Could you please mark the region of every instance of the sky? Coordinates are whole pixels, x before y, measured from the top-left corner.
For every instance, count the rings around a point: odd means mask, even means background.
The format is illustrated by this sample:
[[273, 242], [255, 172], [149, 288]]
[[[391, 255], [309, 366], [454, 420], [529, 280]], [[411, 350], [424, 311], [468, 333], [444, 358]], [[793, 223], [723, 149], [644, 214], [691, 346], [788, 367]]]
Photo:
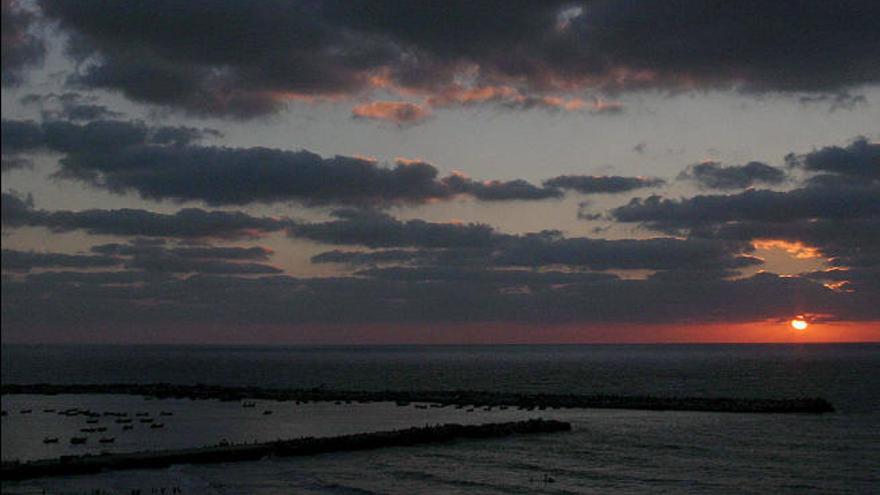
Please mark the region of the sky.
[[[649, 0], [576, 2], [315, 0], [110, 2], [94, 0], [2, 0], [2, 339], [4, 343], [258, 343], [263, 344], [757, 342], [880, 341], [880, 16], [878, 2]], [[791, 328], [793, 318], [808, 322], [806, 331]]]

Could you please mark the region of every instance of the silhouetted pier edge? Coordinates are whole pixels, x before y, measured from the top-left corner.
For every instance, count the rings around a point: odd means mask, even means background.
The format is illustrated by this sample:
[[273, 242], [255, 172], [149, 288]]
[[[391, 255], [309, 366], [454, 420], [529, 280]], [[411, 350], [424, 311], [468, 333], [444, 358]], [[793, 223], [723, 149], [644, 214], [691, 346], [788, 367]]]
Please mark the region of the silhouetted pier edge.
[[730, 412], [735, 413], [827, 413], [835, 410], [831, 403], [821, 398], [800, 398], [780, 399], [758, 398], [723, 398], [671, 397], [514, 393], [458, 390], [452, 391], [349, 391], [320, 388], [306, 389], [284, 389], [253, 387], [237, 387], [210, 385], [182, 385], [160, 383], [156, 384], [5, 384], [0, 387], [0, 394], [117, 394], [140, 395], [158, 398], [214, 399], [226, 401], [238, 401], [255, 399], [282, 401], [332, 401], [412, 403], [420, 402], [444, 405], [481, 407], [508, 406], [543, 409], [550, 408], [600, 408], [669, 411]]
[[36, 461], [23, 463], [2, 463], [2, 480], [17, 480], [66, 475], [88, 474], [109, 470], [150, 469], [164, 468], [177, 464], [201, 464], [259, 460], [268, 456], [282, 457], [311, 455], [334, 452], [364, 450], [389, 447], [439, 443], [462, 439], [496, 438], [520, 434], [549, 433], [571, 431], [570, 423], [555, 420], [532, 419], [524, 421], [470, 425], [448, 424], [378, 432], [319, 438], [309, 437], [297, 439], [248, 444], [224, 444], [199, 448], [117, 454], [69, 456], [58, 459]]

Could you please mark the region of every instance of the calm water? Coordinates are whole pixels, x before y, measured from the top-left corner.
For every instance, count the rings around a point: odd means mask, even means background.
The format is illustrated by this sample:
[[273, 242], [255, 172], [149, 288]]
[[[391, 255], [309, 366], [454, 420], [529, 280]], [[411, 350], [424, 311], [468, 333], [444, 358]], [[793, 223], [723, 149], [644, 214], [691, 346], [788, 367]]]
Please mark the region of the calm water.
[[[2, 383], [164, 382], [361, 389], [458, 389], [705, 396], [826, 397], [838, 407], [839, 413], [819, 416], [623, 411], [562, 411], [543, 414], [573, 421], [574, 433], [321, 456], [305, 459], [276, 459], [220, 466], [181, 466], [166, 470], [120, 473], [3, 485], [5, 493], [82, 492], [98, 488], [124, 494], [135, 488], [180, 486], [187, 493], [623, 493], [665, 492], [672, 493], [877, 493], [880, 479], [880, 345], [715, 345], [707, 346], [534, 346], [307, 348], [227, 347], [2, 347]], [[197, 417], [206, 413], [195, 406], [179, 405], [174, 418]], [[314, 413], [331, 423], [344, 424], [346, 411]], [[353, 425], [375, 415], [353, 408], [349, 413]], [[313, 414], [289, 420], [305, 428], [316, 428]], [[542, 482], [546, 474], [555, 482]]]

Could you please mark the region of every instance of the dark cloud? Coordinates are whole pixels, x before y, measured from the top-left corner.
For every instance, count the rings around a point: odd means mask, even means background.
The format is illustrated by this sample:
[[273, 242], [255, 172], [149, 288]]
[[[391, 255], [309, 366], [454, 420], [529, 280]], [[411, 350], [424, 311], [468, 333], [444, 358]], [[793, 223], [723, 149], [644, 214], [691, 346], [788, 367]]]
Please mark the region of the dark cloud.
[[717, 195], [702, 195], [674, 200], [654, 196], [644, 199], [634, 199], [628, 204], [611, 211], [612, 217], [621, 222], [638, 222], [652, 229], [698, 239], [746, 242], [784, 249], [796, 256], [821, 259], [836, 270], [813, 274], [809, 277], [827, 283], [828, 287], [839, 292], [857, 292], [862, 297], [878, 297], [877, 284], [864, 282], [877, 274], [875, 268], [880, 265], [880, 159], [879, 146], [860, 137], [847, 147], [830, 146], [802, 155], [789, 154], [786, 158], [789, 167], [801, 169], [811, 173], [803, 187], [787, 191], [749, 190], [737, 194]]
[[135, 243], [122, 244], [118, 243], [110, 243], [91, 247], [92, 252], [110, 255], [157, 256], [172, 256], [187, 259], [249, 260], [263, 261], [268, 259], [272, 253], [270, 249], [258, 246], [246, 248], [242, 247], [228, 247], [206, 246], [166, 248], [162, 245]]
[[548, 232], [520, 237], [506, 244], [493, 254], [493, 262], [498, 265], [530, 266], [567, 265], [586, 267], [595, 270], [632, 269], [662, 270], [692, 268], [739, 268], [759, 264], [761, 260], [751, 256], [752, 247], [749, 243], [719, 241], [700, 239], [685, 239], [665, 238], [612, 240], [584, 238], [563, 238], [558, 233]]
[[578, 323], [617, 322], [647, 323], [734, 322], [787, 318], [806, 309], [842, 320], [868, 320], [880, 318], [875, 304], [863, 293], [832, 290], [809, 278], [781, 277], [766, 273], [743, 279], [730, 280], [717, 278], [628, 280], [602, 275], [515, 271], [508, 273], [437, 270], [371, 271], [352, 277], [302, 279], [283, 276], [242, 277], [202, 275], [160, 278], [150, 282], [118, 286], [77, 278], [77, 290], [69, 290], [72, 282], [48, 278], [3, 279], [4, 302], [2, 312], [5, 335], [37, 327], [69, 328], [73, 326], [134, 324], [143, 325], [165, 324], [187, 326], [192, 324], [257, 325], [263, 324], [292, 325], [308, 323], [334, 324], [483, 322]]
[[25, 70], [41, 64], [46, 54], [45, 42], [30, 32], [30, 28], [36, 19], [36, 15], [31, 11], [26, 9], [16, 0], [2, 0], [2, 85], [7, 86], [18, 86], [23, 82]]
[[76, 92], [67, 92], [59, 94], [54, 93], [44, 94], [29, 94], [21, 98], [20, 102], [24, 105], [39, 105], [44, 120], [66, 120], [78, 122], [83, 121], [105, 120], [116, 119], [123, 116], [123, 114], [112, 110], [103, 105], [93, 103], [90, 98]]
[[676, 200], [665, 199], [656, 195], [643, 199], [637, 197], [625, 205], [611, 210], [612, 217], [621, 222], [640, 222], [652, 224], [660, 228], [677, 226], [686, 227], [707, 223], [745, 221], [772, 222], [780, 223], [806, 219], [850, 219], [870, 217], [880, 214], [880, 196], [876, 187], [867, 186], [861, 187], [854, 186], [846, 188], [831, 188], [809, 187], [782, 192], [763, 190], [748, 190], [737, 194], [721, 195], [702, 195]]
[[692, 180], [704, 188], [725, 190], [734, 189], [744, 189], [758, 184], [771, 185], [777, 185], [783, 183], [786, 178], [785, 171], [760, 162], [750, 162], [745, 165], [739, 165], [725, 166], [718, 162], [711, 161], [692, 165], [678, 176], [680, 180]]
[[20, 154], [37, 149], [43, 145], [44, 137], [41, 126], [32, 121], [3, 120], [0, 126], [0, 157], [2, 157], [2, 172], [20, 168], [26, 168], [32, 166], [31, 159]]
[[646, 89], [679, 90], [734, 88], [749, 92], [838, 93], [880, 80], [880, 43], [875, 36], [880, 9], [873, 0], [838, 3], [819, 0], [800, 0], [795, 2], [675, 0], [671, 3], [657, 0], [573, 2], [480, 1], [452, 3], [320, 0], [304, 2], [257, 1], [244, 4], [232, 0], [213, 2], [209, 10], [198, 4], [158, 1], [140, 4], [41, 0], [42, 11], [72, 36], [68, 51], [81, 62], [81, 70], [69, 81], [76, 86], [120, 91], [133, 100], [178, 108], [196, 114], [247, 118], [277, 111], [288, 100], [359, 95], [378, 88], [441, 99], [450, 92], [474, 94], [493, 90], [502, 97], [466, 98], [462, 100], [531, 107], [523, 102], [551, 102], [562, 92], [612, 92]]
[[81, 160], [102, 157], [108, 159], [121, 150], [139, 145], [168, 145], [183, 146], [206, 137], [220, 135], [217, 130], [175, 126], [150, 127], [139, 121], [96, 120], [82, 125], [68, 121], [50, 121], [39, 123], [29, 120], [11, 120], [3, 119], [0, 124], [2, 131], [2, 154], [4, 159], [27, 159], [27, 154], [38, 152], [54, 152], [67, 154], [69, 158], [77, 157]]
[[10, 193], [2, 193], [2, 219], [4, 227], [45, 227], [56, 232], [80, 230], [93, 234], [190, 238], [215, 238], [232, 239], [260, 237], [287, 228], [290, 224], [290, 220], [266, 217], [254, 217], [241, 212], [208, 211], [194, 208], [180, 210], [173, 214], [165, 214], [136, 209], [65, 211], [47, 211], [33, 208], [32, 202]]
[[452, 175], [443, 179], [444, 184], [454, 191], [461, 194], [469, 194], [479, 200], [486, 201], [531, 200], [539, 200], [551, 198], [559, 198], [563, 196], [563, 191], [553, 187], [539, 187], [520, 179], [505, 181], [492, 180], [486, 181], [476, 181], [461, 175]]
[[440, 179], [437, 167], [422, 161], [400, 159], [391, 167], [383, 167], [372, 160], [357, 157], [337, 156], [325, 158], [305, 150], [294, 151], [266, 148], [237, 148], [198, 146], [193, 142], [219, 134], [216, 130], [169, 126], [151, 127], [141, 122], [112, 121], [102, 120], [79, 124], [63, 121], [51, 121], [40, 124], [32, 121], [2, 120], [4, 164], [10, 159], [9, 167], [21, 165], [11, 160], [26, 160], [29, 153], [48, 151], [63, 153], [57, 177], [77, 180], [118, 193], [135, 192], [145, 198], [155, 200], [200, 201], [213, 205], [243, 205], [258, 202], [264, 203], [294, 201], [309, 205], [333, 204], [386, 206], [397, 203], [422, 203], [435, 200], [449, 200], [464, 194], [483, 201], [536, 200], [561, 197], [562, 192], [556, 188], [539, 187], [522, 180], [500, 181], [478, 181], [454, 174]]
[[389, 263], [402, 263], [411, 261], [418, 258], [422, 255], [421, 251], [397, 249], [388, 249], [369, 252], [361, 251], [354, 251], [332, 250], [321, 253], [312, 257], [310, 261], [313, 263], [334, 263], [354, 265], [371, 265]]
[[283, 272], [279, 268], [269, 265], [257, 263], [247, 263], [231, 262], [220, 259], [204, 259], [182, 256], [169, 252], [164, 252], [160, 254], [138, 254], [125, 264], [127, 268], [144, 270], [150, 272], [184, 273], [221, 274], [274, 274]]
[[490, 247], [506, 237], [485, 224], [432, 223], [421, 220], [401, 221], [384, 213], [371, 210], [339, 210], [334, 213], [338, 220], [316, 223], [294, 223], [289, 230], [289, 234], [294, 237], [303, 238], [329, 244], [356, 245], [371, 247], [424, 247], [437, 248], [454, 247], [459, 248]]
[[55, 268], [59, 267], [72, 268], [90, 268], [115, 266], [121, 264], [121, 259], [112, 256], [51, 253], [2, 249], [2, 270], [27, 272], [34, 268]]
[[834, 112], [838, 110], [852, 110], [860, 106], [867, 105], [867, 100], [864, 95], [852, 94], [847, 91], [838, 91], [833, 93], [823, 93], [804, 95], [799, 98], [800, 103], [807, 105], [827, 105], [829, 112]]
[[[845, 147], [833, 146], [825, 147], [806, 154], [797, 155], [792, 153], [786, 156], [786, 163], [791, 167], [795, 167], [811, 172], [818, 172], [837, 175], [855, 179], [861, 183], [868, 182], [880, 182], [880, 143], [869, 142], [865, 137], [856, 138], [850, 145]], [[818, 183], [826, 177], [818, 176]]]
[[660, 186], [666, 184], [664, 180], [657, 178], [635, 177], [607, 176], [563, 175], [543, 181], [545, 187], [574, 190], [582, 194], [619, 193], [632, 191], [643, 188]]
[[562, 265], [600, 270], [629, 269], [662, 270], [696, 267], [740, 268], [762, 263], [751, 255], [752, 247], [748, 242], [674, 239], [670, 238], [609, 240], [585, 238], [568, 238], [554, 231], [519, 236], [500, 233], [485, 225], [431, 223], [420, 220], [400, 221], [380, 212], [337, 212], [341, 219], [325, 223], [297, 224], [290, 229], [291, 235], [330, 244], [360, 245], [374, 248], [387, 247], [443, 248], [435, 253], [425, 249], [414, 251], [393, 250], [364, 253], [334, 251], [317, 256], [315, 261], [357, 264], [397, 261], [425, 264], [445, 264], [446, 257], [458, 257], [460, 261], [475, 266], [521, 266], [538, 267]]

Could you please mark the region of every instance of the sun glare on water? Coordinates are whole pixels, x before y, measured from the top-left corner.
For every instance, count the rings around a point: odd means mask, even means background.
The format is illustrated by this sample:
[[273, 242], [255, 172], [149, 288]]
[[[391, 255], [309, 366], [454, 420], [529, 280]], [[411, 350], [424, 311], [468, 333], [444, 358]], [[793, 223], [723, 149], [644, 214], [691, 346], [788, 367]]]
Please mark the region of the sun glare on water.
[[809, 324], [804, 319], [800, 318], [797, 318], [790, 321], [790, 325], [793, 329], [800, 330], [805, 330], [808, 328]]

